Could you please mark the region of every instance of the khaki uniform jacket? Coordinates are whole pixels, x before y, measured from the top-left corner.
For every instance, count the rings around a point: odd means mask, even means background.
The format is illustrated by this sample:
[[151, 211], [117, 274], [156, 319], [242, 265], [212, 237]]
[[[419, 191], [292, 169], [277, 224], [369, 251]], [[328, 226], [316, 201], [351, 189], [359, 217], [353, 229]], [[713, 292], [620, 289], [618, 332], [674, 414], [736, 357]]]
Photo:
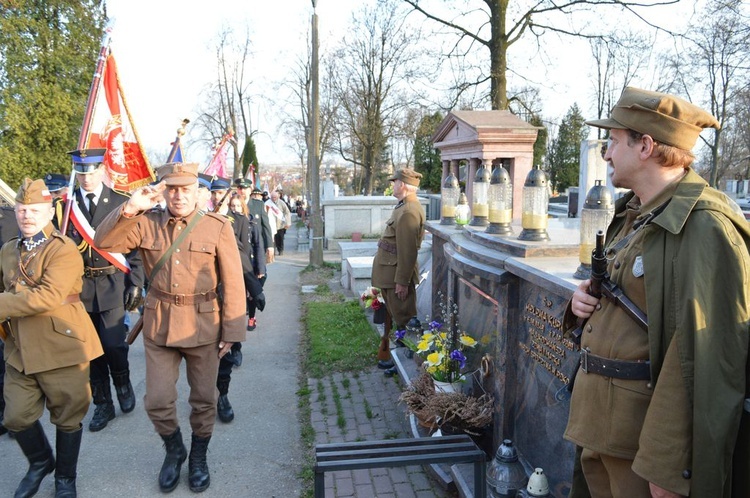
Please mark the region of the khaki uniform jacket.
[[125, 253], [136, 248], [140, 249], [149, 288], [172, 294], [192, 295], [220, 291], [216, 288], [221, 284], [222, 303], [218, 298], [197, 304], [179, 305], [160, 300], [149, 292], [144, 301], [143, 334], [159, 346], [190, 348], [220, 341], [233, 342], [244, 341], [246, 335], [245, 290], [239, 252], [230, 221], [217, 213], [205, 213], [155, 276], [150, 273], [156, 263], [196, 214], [196, 210], [184, 219], [174, 218], [168, 210], [146, 212], [131, 218], [123, 217], [122, 208], [107, 216], [98, 227], [94, 243], [103, 250]]
[[26, 274], [38, 284], [32, 287], [19, 278], [19, 242], [17, 238], [10, 239], [0, 250], [0, 286], [0, 318], [10, 317], [11, 332], [5, 342], [5, 361], [17, 370], [29, 375], [88, 362], [104, 354], [99, 339], [82, 302], [62, 304], [71, 295], [78, 295], [82, 288], [83, 262], [73, 241], [63, 236], [50, 223], [45, 230], [52, 238], [40, 252], [32, 258], [26, 267]]
[[[724, 194], [711, 188], [690, 169], [679, 183], [667, 206], [642, 231], [642, 267], [646, 296], [648, 323], [648, 357], [651, 361], [652, 393], [650, 397], [642, 390], [632, 393], [630, 405], [611, 406], [610, 411], [591, 413], [587, 420], [570, 420], [568, 431], [575, 430], [574, 424], [605, 424], [613, 431], [626, 422], [642, 424], [632, 468], [643, 478], [673, 491], [695, 497], [746, 497], [747, 491], [732, 486], [732, 464], [748, 476], [748, 438], [740, 439], [737, 434], [750, 428], [750, 414], [743, 412], [743, 402], [748, 390], [748, 349], [750, 342], [750, 227], [744, 217], [733, 208]], [[615, 220], [608, 229], [607, 243], [621, 230], [625, 218], [617, 216], [634, 195], [630, 193], [617, 202]], [[577, 393], [580, 399], [586, 399], [585, 393]]]

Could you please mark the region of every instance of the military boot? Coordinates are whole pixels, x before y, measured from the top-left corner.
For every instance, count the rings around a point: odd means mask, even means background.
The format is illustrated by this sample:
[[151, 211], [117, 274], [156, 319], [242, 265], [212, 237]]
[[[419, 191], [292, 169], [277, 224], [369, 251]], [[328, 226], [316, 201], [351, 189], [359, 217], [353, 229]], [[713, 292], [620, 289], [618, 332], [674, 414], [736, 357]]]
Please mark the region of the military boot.
[[115, 410], [113, 405], [109, 383], [105, 383], [101, 381], [91, 381], [93, 400], [96, 408], [93, 416], [89, 424], [89, 430], [93, 432], [99, 431], [105, 428], [109, 422], [115, 418]]
[[129, 413], [135, 408], [136, 400], [130, 378], [128, 369], [120, 372], [112, 372], [112, 376], [116, 394], [122, 413]]
[[29, 462], [29, 467], [27, 472], [15, 492], [14, 498], [25, 498], [34, 496], [38, 490], [43, 478], [55, 469], [55, 461], [53, 453], [42, 427], [38, 420], [30, 428], [15, 433], [15, 438]]
[[72, 432], [64, 432], [58, 429], [56, 436], [56, 455], [57, 459], [55, 473], [55, 498], [77, 498], [76, 484], [77, 465], [82, 434], [82, 429]]
[[192, 440], [191, 449], [189, 457], [189, 486], [192, 492], [201, 492], [206, 490], [210, 484], [210, 475], [207, 463], [207, 449], [211, 436], [203, 438], [192, 434]]
[[176, 431], [170, 435], [166, 436], [161, 436], [165, 445], [166, 454], [159, 476], [159, 486], [162, 492], [170, 492], [174, 490], [179, 482], [181, 466], [187, 457], [187, 452], [182, 439], [180, 428], [178, 427]]
[[228, 398], [228, 389], [230, 381], [229, 379], [217, 379], [217, 386], [219, 393], [217, 404], [217, 411], [220, 421], [227, 423], [231, 422], [234, 418], [233, 408]]

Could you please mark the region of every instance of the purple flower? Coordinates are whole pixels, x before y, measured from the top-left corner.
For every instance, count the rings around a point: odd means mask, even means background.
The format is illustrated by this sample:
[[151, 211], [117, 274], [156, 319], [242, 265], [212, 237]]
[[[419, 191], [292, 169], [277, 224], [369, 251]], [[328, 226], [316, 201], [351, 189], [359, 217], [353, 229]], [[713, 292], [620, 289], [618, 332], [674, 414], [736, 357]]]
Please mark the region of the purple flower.
[[438, 330], [442, 325], [443, 324], [438, 321], [434, 320], [428, 323], [431, 330]]
[[398, 330], [395, 332], [395, 336], [397, 340], [399, 340], [403, 339], [406, 333], [406, 332], [405, 328], [404, 330]]
[[460, 367], [462, 370], [465, 366], [466, 362], [466, 358], [464, 354], [460, 351], [459, 350], [455, 350], [450, 353], [450, 359], [456, 361], [460, 362]]

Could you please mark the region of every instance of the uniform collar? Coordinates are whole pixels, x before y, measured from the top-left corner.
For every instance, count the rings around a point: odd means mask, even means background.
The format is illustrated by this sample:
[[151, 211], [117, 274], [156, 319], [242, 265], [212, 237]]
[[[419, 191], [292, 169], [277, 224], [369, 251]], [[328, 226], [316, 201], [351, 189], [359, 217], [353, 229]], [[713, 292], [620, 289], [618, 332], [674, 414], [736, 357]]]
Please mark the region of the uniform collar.
[[19, 247], [23, 246], [26, 251], [30, 251], [34, 249], [42, 244], [47, 240], [52, 231], [52, 225], [48, 223], [48, 226], [43, 229], [32, 237], [23, 237], [19, 232], [19, 238], [18, 245]]

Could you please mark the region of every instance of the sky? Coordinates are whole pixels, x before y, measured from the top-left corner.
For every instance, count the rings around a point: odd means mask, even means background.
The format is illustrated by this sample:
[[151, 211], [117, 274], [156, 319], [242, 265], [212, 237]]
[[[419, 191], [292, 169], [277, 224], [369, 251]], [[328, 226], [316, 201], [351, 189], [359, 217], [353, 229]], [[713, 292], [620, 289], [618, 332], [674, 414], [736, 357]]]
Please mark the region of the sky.
[[[264, 164], [297, 163], [295, 155], [278, 131], [278, 109], [274, 104], [275, 84], [286, 77], [295, 58], [305, 53], [313, 5], [309, 0], [244, 1], [232, 0], [213, 0], [206, 2], [179, 2], [175, 0], [107, 0], [107, 14], [114, 21], [111, 48], [117, 62], [122, 87], [138, 133], [147, 152], [167, 153], [183, 118], [195, 120], [201, 93], [207, 84], [215, 80], [215, 62], [214, 49], [219, 32], [226, 26], [233, 26], [241, 36], [248, 25], [252, 42], [252, 92], [258, 96], [251, 110], [253, 126], [261, 132], [255, 136], [259, 160]], [[545, 116], [559, 120], [573, 103], [577, 103], [587, 118], [593, 101], [590, 52], [585, 42], [566, 39], [550, 60], [539, 59], [534, 47], [528, 46], [529, 66], [523, 69], [541, 89]], [[334, 45], [345, 33], [354, 8], [362, 4], [362, 0], [317, 0], [321, 50]], [[187, 143], [186, 160], [207, 163], [209, 153], [195, 144]]]

